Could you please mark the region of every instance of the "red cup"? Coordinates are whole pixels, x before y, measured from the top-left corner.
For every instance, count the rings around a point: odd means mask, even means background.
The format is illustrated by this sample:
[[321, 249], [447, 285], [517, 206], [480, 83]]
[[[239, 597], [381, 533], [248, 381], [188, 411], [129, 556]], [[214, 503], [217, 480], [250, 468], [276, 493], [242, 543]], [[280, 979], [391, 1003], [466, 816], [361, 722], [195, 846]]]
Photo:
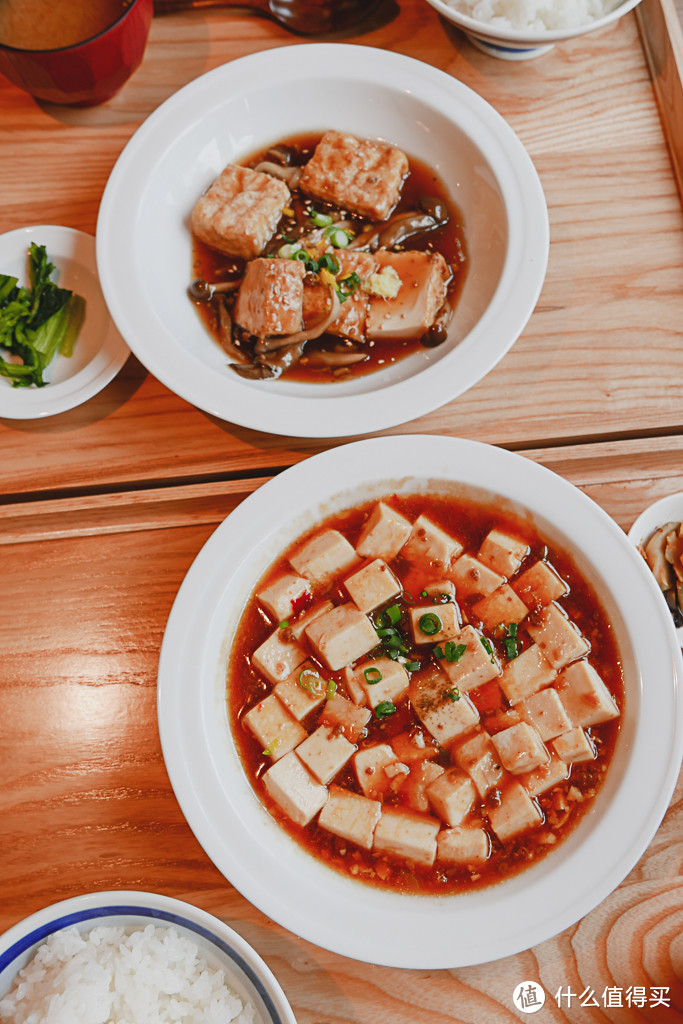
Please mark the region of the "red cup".
[[0, 71], [12, 82], [35, 97], [52, 103], [83, 107], [97, 105], [112, 97], [135, 71], [142, 59], [153, 14], [153, 0], [134, 0], [110, 27], [97, 35], [78, 44], [51, 50], [26, 50], [0, 44]]

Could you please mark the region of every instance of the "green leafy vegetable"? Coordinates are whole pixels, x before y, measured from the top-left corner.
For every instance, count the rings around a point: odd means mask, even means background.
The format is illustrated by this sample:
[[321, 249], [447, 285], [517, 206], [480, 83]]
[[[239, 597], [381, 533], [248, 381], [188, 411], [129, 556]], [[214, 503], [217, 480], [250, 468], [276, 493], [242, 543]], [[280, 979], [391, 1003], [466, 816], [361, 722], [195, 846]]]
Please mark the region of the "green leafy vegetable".
[[29, 288], [19, 285], [18, 278], [0, 274], [0, 348], [21, 359], [19, 363], [0, 357], [0, 374], [10, 379], [14, 387], [44, 386], [47, 382], [43, 377], [44, 371], [58, 353], [70, 357], [85, 316], [85, 300], [68, 289], [59, 288], [51, 279], [56, 267], [48, 259], [45, 247], [31, 243], [29, 250]]

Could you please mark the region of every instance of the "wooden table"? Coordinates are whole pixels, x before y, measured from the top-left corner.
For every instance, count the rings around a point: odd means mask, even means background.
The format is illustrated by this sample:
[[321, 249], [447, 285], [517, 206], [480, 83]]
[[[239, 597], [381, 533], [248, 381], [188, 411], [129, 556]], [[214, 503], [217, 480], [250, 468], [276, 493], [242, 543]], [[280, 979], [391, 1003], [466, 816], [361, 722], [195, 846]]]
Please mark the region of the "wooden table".
[[[550, 997], [537, 1021], [683, 1021], [683, 791], [680, 784], [658, 832], [640, 863], [610, 897], [577, 925], [529, 951], [496, 963], [449, 971], [401, 971], [360, 964], [318, 949], [269, 921], [233, 890], [202, 851], [179, 810], [165, 771], [156, 726], [156, 666], [167, 615], [184, 574], [211, 531], [248, 493], [273, 474], [324, 446], [319, 443], [263, 434], [214, 420], [170, 393], [132, 357], [111, 385], [80, 408], [44, 421], [0, 421], [0, 555], [2, 562], [0, 769], [0, 930], [55, 900], [97, 889], [138, 888], [179, 896], [221, 916], [255, 946], [277, 975], [301, 1024], [341, 1022], [507, 1022], [521, 1018], [511, 999], [514, 986], [526, 979], [542, 981]], [[645, 0], [639, 14], [653, 60], [653, 82], [635, 13], [611, 28], [560, 46], [538, 60], [513, 65], [484, 56], [420, 0], [387, 1], [376, 18], [348, 41], [399, 51], [444, 69], [477, 91], [504, 115], [527, 147], [539, 171], [550, 208], [551, 248], [547, 279], [536, 310], [519, 340], [495, 370], [458, 400], [391, 433], [419, 432], [468, 437], [514, 449], [550, 467], [591, 495], [626, 530], [645, 504], [683, 487], [683, 212], [675, 178], [667, 102], [672, 74], [648, 34], [672, 0]], [[118, 96], [100, 108], [81, 110], [41, 106], [3, 80], [0, 84], [0, 183], [2, 231], [30, 224], [59, 223], [94, 233], [100, 195], [119, 152], [145, 117], [178, 88], [212, 67], [244, 54], [299, 41], [268, 20], [236, 11], [156, 16], [143, 65]], [[669, 1007], [615, 1008], [602, 993], [631, 986], [669, 987]], [[557, 1005], [553, 996], [568, 985], [578, 994], [593, 989], [600, 1007]]]

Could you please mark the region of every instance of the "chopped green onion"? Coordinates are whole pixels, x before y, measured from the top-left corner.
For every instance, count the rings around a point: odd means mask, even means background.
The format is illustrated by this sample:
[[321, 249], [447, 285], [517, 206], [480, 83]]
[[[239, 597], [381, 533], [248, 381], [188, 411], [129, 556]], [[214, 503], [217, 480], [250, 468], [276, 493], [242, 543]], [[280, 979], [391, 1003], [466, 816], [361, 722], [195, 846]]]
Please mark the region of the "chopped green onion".
[[336, 691], [336, 681], [330, 679], [327, 684], [326, 694], [325, 695], [328, 700], [333, 697]]
[[405, 669], [412, 672], [420, 670], [421, 664], [419, 661], [406, 661], [404, 664]]
[[426, 590], [422, 590], [420, 594], [420, 597], [425, 598], [427, 598], [429, 595], [427, 591]]
[[398, 635], [397, 631], [394, 627], [388, 626], [390, 627], [383, 627], [376, 630], [378, 636], [383, 639], [393, 637]]
[[364, 670], [363, 674], [367, 683], [373, 685], [381, 681], [383, 677], [381, 671], [373, 666]]
[[262, 752], [262, 754], [269, 757], [273, 757], [280, 744], [280, 740], [276, 737]]
[[489, 655], [492, 663], [494, 662], [493, 649], [491, 644], [487, 637], [481, 637], [481, 643], [484, 648]]
[[383, 611], [378, 620], [381, 626], [395, 626], [401, 621], [401, 611], [398, 604], [394, 604]]
[[360, 285], [361, 281], [359, 276], [355, 271], [338, 280], [338, 286], [340, 295], [347, 297], [353, 294]]
[[349, 234], [346, 230], [338, 228], [328, 234], [328, 241], [336, 248], [346, 248], [349, 244], [353, 236]]
[[304, 259], [305, 257], [305, 253], [299, 242], [289, 242], [279, 247], [277, 255], [281, 258], [288, 259], [300, 258], [297, 253], [304, 253]]
[[418, 625], [421, 632], [426, 635], [433, 635], [439, 632], [442, 628], [442, 622], [436, 614], [432, 613], [428, 613], [419, 618]]
[[445, 655], [443, 648], [438, 644], [433, 650], [434, 656], [438, 659], [444, 659]]
[[507, 660], [512, 660], [518, 656], [519, 650], [518, 642], [514, 637], [509, 637], [504, 640], [505, 651]]
[[298, 679], [299, 685], [313, 695], [319, 697], [324, 695], [328, 686], [316, 670], [308, 669], [304, 669], [300, 674]]
[[325, 253], [319, 260], [319, 268], [328, 270], [331, 273], [335, 275], [339, 273], [340, 267], [339, 263], [335, 256], [329, 253]]
[[379, 720], [390, 716], [396, 712], [396, 708], [392, 701], [388, 700], [379, 703], [375, 708], [375, 715]]
[[456, 644], [452, 641], [447, 641], [444, 648], [445, 659], [450, 663], [456, 663], [461, 659], [467, 649], [467, 644]]
[[455, 687], [448, 691], [447, 695], [450, 701], [455, 702], [460, 701], [460, 693], [459, 688]]
[[511, 639], [516, 639], [518, 631], [518, 623], [510, 623], [507, 629], [508, 637]]
[[314, 225], [318, 227], [322, 227], [326, 228], [333, 224], [333, 218], [331, 215], [320, 213], [312, 209], [310, 212], [310, 218]]

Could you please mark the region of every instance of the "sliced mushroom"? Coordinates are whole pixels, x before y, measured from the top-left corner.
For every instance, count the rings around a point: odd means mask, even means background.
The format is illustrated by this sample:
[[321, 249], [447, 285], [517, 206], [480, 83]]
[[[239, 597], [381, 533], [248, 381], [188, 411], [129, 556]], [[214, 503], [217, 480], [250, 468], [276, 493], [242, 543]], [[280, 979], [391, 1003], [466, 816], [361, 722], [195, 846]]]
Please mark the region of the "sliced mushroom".
[[669, 533], [666, 538], [665, 555], [667, 561], [672, 566], [678, 581], [683, 583], [683, 537], [680, 535], [678, 523], [676, 528]]
[[288, 184], [290, 189], [296, 189], [303, 170], [301, 167], [284, 166], [272, 161], [262, 161], [253, 169], [284, 181]]
[[386, 227], [380, 231], [378, 238], [379, 247], [391, 249], [402, 244], [410, 238], [433, 230], [440, 226], [439, 222], [429, 214], [423, 213], [410, 212], [391, 218]]
[[259, 380], [276, 378], [280, 374], [273, 369], [267, 366], [253, 363], [245, 364], [229, 364], [229, 368], [245, 379]]
[[216, 292], [223, 293], [229, 293], [237, 289], [241, 282], [241, 276], [240, 278], [223, 282], [210, 283], [203, 279], [195, 279], [191, 284], [188, 289], [190, 297], [196, 301], [207, 301], [211, 300]]
[[351, 365], [362, 361], [367, 358], [367, 353], [360, 351], [330, 351], [320, 350], [309, 354], [306, 358], [307, 365], [315, 367], [317, 366], [328, 367], [342, 367]]
[[647, 561], [656, 580], [662, 591], [669, 590], [674, 584], [675, 577], [671, 566], [665, 556], [667, 538], [668, 534], [676, 527], [676, 523], [669, 523], [654, 532], [644, 546], [644, 550]]
[[232, 318], [223, 300], [216, 301], [216, 306], [218, 321], [218, 339], [224, 351], [239, 363], [247, 363], [247, 357], [245, 353], [235, 345], [233, 338], [233, 323]]
[[421, 344], [426, 347], [433, 348], [438, 346], [447, 340], [448, 336], [447, 328], [452, 317], [453, 311], [451, 304], [446, 300], [438, 311], [433, 322], [421, 338]]

